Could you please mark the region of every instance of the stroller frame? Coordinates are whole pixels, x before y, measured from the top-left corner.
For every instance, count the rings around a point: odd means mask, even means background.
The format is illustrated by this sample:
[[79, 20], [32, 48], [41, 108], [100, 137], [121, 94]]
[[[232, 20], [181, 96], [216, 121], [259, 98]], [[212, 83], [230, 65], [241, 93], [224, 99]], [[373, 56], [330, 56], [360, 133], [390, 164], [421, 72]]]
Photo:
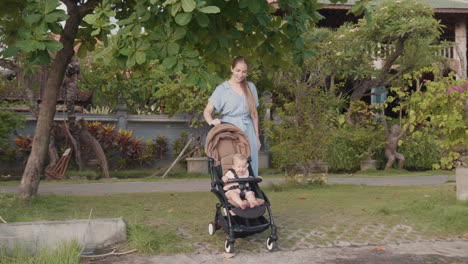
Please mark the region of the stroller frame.
[[[242, 211], [236, 210], [237, 215], [232, 215], [230, 211], [236, 207], [228, 201], [223, 188], [225, 183], [220, 179], [223, 175], [223, 170], [222, 165], [216, 165], [215, 159], [209, 157], [208, 162], [211, 179], [211, 192], [213, 192], [219, 201], [216, 205], [216, 210], [213, 222], [209, 222], [208, 231], [210, 235], [214, 235], [216, 230], [223, 229], [228, 236], [225, 241], [224, 246], [226, 252], [230, 253], [234, 252], [234, 244], [237, 238], [243, 238], [263, 231], [270, 228], [271, 233], [266, 242], [266, 246], [269, 251], [274, 251], [278, 250], [277, 243], [278, 238], [277, 233], [277, 228], [274, 222], [270, 207], [271, 203], [266, 195], [257, 184], [262, 181], [262, 178], [256, 177], [229, 179], [228, 183], [249, 184], [250, 188], [255, 194], [256, 198], [263, 199], [265, 203], [253, 209], [248, 208]], [[250, 175], [254, 175], [250, 165], [248, 168]], [[249, 216], [249, 210], [254, 213]], [[238, 214], [246, 212], [246, 215]], [[250, 164], [250, 157], [248, 163]], [[266, 210], [268, 213], [264, 214]]]

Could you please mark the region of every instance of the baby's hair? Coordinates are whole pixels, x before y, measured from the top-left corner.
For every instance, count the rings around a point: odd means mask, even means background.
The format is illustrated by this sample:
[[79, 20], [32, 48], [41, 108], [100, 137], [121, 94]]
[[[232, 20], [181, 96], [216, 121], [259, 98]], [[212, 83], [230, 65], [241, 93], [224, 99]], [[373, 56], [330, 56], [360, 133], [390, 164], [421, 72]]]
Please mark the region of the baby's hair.
[[247, 161], [248, 159], [246, 155], [242, 154], [235, 154], [232, 159], [233, 163], [236, 161]]

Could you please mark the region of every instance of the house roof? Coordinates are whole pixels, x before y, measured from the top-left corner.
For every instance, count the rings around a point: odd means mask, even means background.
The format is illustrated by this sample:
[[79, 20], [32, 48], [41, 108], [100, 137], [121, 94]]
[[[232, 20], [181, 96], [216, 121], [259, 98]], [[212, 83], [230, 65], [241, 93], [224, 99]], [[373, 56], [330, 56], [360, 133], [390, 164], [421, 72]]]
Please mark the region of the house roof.
[[[468, 13], [468, 0], [419, 0], [421, 3], [426, 4], [430, 7], [433, 8], [435, 13]], [[337, 3], [339, 4], [331, 4], [329, 0], [318, 0], [319, 3], [325, 4], [325, 9], [348, 9], [355, 4], [359, 0], [349, 0], [344, 4]], [[372, 0], [372, 3], [376, 5], [384, 1], [385, 0]]]

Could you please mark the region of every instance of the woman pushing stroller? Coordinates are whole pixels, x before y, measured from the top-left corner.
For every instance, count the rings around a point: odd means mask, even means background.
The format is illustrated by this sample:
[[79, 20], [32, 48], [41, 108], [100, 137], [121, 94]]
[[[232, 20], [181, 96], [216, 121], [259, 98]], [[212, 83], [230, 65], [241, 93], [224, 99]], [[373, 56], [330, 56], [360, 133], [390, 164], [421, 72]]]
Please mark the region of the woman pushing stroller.
[[[209, 125], [218, 125], [224, 122], [232, 124], [236, 126], [244, 132], [248, 136], [251, 150], [250, 156], [252, 169], [254, 176], [258, 176], [258, 151], [260, 147], [258, 119], [258, 115], [256, 107], [258, 106], [258, 96], [256, 88], [254, 84], [245, 80], [248, 72], [248, 63], [245, 57], [240, 56], [235, 58], [231, 66], [231, 70], [232, 74], [230, 79], [217, 86], [215, 90], [209, 99], [204, 111], [204, 118]], [[213, 119], [212, 114], [215, 109], [223, 115], [222, 120], [218, 119]]]

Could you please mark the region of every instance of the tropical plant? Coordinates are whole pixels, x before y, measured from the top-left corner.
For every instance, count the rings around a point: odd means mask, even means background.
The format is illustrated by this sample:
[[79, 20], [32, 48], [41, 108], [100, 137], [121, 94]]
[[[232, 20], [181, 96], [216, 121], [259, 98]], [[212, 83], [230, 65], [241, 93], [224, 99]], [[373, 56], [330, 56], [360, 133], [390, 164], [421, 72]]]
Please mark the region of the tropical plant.
[[1, 119], [0, 126], [0, 153], [3, 148], [7, 148], [10, 143], [8, 139], [11, 134], [16, 131], [17, 128], [23, 128], [25, 119], [24, 116], [13, 111], [8, 109], [5, 103], [0, 102], [0, 121]]
[[270, 150], [273, 154], [274, 161], [279, 167], [283, 168], [289, 163], [302, 163], [324, 161], [327, 146], [330, 140], [330, 132], [333, 127], [333, 122], [329, 122], [336, 117], [337, 112], [334, 108], [334, 103], [337, 99], [333, 91], [327, 90], [320, 86], [312, 86], [306, 75], [302, 73], [302, 69], [293, 66], [288, 72], [279, 74], [277, 85], [282, 86], [276, 90], [282, 90], [285, 97], [291, 99], [290, 103], [285, 103], [282, 108], [277, 108], [278, 117], [276, 121], [268, 122], [265, 123], [267, 136], [271, 139], [271, 146]]

